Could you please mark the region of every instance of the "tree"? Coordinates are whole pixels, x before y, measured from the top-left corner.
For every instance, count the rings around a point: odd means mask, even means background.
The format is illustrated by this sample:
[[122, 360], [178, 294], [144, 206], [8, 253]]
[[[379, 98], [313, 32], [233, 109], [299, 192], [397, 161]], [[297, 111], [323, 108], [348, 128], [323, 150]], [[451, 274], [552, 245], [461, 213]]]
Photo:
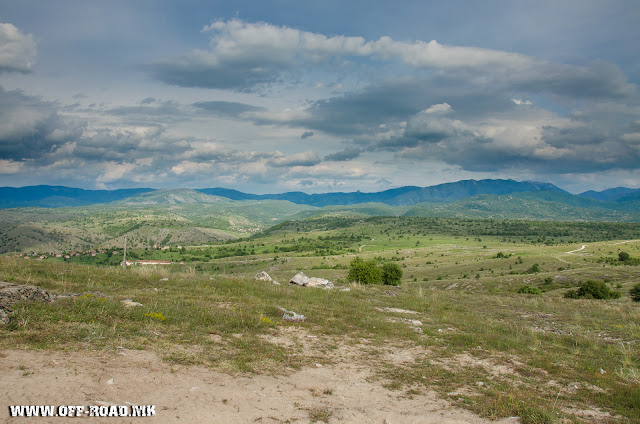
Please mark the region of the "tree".
[[533, 273], [537, 273], [542, 271], [537, 263], [534, 264], [525, 272], [530, 274]]
[[582, 283], [577, 290], [569, 290], [564, 295], [565, 298], [574, 298], [597, 299], [617, 299], [621, 297], [620, 293], [616, 291], [611, 291], [609, 287], [603, 282], [588, 280], [586, 282]]
[[619, 261], [624, 262], [628, 261], [630, 260], [630, 256], [629, 253], [623, 251], [618, 254]]
[[351, 262], [349, 272], [347, 278], [351, 281], [355, 281], [364, 284], [382, 284], [382, 272], [374, 260], [365, 261], [359, 257], [355, 257]]
[[638, 283], [631, 289], [629, 293], [633, 301], [640, 302], [640, 283]]
[[403, 274], [401, 267], [394, 263], [385, 263], [382, 268], [382, 280], [385, 285], [391, 285], [395, 286], [399, 285]]

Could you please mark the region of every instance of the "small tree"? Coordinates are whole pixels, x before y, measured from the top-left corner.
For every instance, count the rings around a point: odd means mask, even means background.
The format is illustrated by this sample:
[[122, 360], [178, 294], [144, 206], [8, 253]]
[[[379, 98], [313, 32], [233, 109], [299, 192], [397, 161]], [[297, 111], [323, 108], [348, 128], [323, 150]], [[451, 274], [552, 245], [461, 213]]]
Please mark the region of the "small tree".
[[536, 273], [541, 272], [541, 270], [538, 264], [536, 263], [535, 263], [528, 269], [527, 269], [526, 273]]
[[382, 284], [382, 272], [374, 260], [364, 261], [361, 257], [356, 257], [351, 261], [348, 276], [348, 280], [358, 282], [362, 284]]
[[631, 289], [629, 293], [633, 301], [640, 302], [640, 283], [638, 283]]
[[625, 252], [620, 252], [618, 255], [619, 261], [624, 262], [628, 261], [630, 260], [630, 256], [629, 253]]
[[395, 286], [399, 285], [403, 274], [401, 267], [394, 263], [385, 263], [382, 268], [382, 280], [385, 285], [391, 285]]
[[575, 298], [598, 299], [616, 299], [621, 297], [620, 293], [616, 291], [611, 291], [609, 287], [603, 282], [588, 280], [586, 282], [582, 283], [577, 290], [570, 290], [565, 293], [564, 298]]

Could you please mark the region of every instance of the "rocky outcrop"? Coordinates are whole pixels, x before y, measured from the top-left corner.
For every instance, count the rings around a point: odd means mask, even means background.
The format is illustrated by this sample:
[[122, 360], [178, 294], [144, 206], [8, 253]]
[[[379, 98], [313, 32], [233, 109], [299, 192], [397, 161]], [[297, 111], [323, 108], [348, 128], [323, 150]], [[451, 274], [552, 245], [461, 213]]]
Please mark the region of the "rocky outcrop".
[[290, 281], [290, 283], [305, 287], [319, 287], [329, 289], [333, 288], [334, 286], [332, 282], [328, 280], [316, 277], [310, 277], [306, 276], [303, 272], [298, 272]]
[[53, 301], [52, 296], [47, 291], [35, 286], [11, 284], [10, 283], [0, 282], [0, 304], [5, 305], [10, 305], [21, 301], [28, 300], [42, 301], [49, 302]]
[[47, 291], [35, 286], [12, 284], [4, 282], [0, 282], [0, 324], [7, 324], [10, 320], [13, 313], [9, 306], [22, 301], [37, 301], [52, 302], [53, 298]]
[[13, 284], [0, 281], [0, 324], [7, 324], [11, 319], [13, 312], [10, 306], [19, 302], [26, 301], [52, 302], [58, 300], [73, 298], [90, 295], [97, 298], [104, 298], [108, 297], [104, 293], [98, 292], [79, 293], [51, 294], [45, 290], [36, 286]]

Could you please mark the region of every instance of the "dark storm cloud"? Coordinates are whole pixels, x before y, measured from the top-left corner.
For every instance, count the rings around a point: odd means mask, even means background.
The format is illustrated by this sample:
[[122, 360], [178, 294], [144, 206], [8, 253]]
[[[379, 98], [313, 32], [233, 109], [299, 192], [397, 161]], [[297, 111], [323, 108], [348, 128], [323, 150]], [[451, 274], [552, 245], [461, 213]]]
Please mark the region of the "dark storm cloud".
[[57, 146], [76, 139], [83, 133], [84, 123], [62, 117], [58, 112], [58, 106], [53, 103], [44, 101], [38, 97], [29, 96], [18, 90], [7, 91], [0, 87], [0, 158], [19, 161], [42, 157]]
[[348, 161], [357, 158], [361, 153], [361, 149], [349, 147], [341, 151], [327, 155], [322, 159], [325, 161]]
[[310, 131], [305, 131], [305, 132], [301, 134], [300, 138], [303, 139], [305, 139], [313, 136], [314, 134], [314, 132]]
[[274, 64], [270, 64], [266, 61], [259, 62], [252, 60], [236, 60], [218, 64], [208, 64], [204, 55], [195, 52], [169, 61], [161, 62], [141, 67], [150, 73], [152, 77], [166, 84], [187, 87], [221, 89], [231, 89], [239, 91], [253, 91], [256, 86], [272, 82], [278, 79], [281, 69]]
[[560, 96], [570, 99], [588, 99], [600, 101], [627, 98], [637, 95], [637, 87], [629, 82], [623, 72], [615, 65], [600, 61], [596, 61], [584, 67], [571, 66], [558, 64], [546, 64], [538, 66], [523, 73], [506, 76], [505, 81], [518, 90], [530, 93], [546, 93], [550, 95]]
[[371, 136], [387, 131], [383, 124], [402, 122], [435, 104], [448, 103], [455, 109], [459, 118], [481, 117], [494, 113], [503, 113], [513, 110], [515, 106], [509, 95], [498, 87], [477, 86], [449, 75], [429, 75], [409, 77], [377, 83], [358, 91], [314, 102], [307, 110], [309, 117], [290, 121], [291, 125], [303, 126], [332, 135], [347, 137], [362, 137]]

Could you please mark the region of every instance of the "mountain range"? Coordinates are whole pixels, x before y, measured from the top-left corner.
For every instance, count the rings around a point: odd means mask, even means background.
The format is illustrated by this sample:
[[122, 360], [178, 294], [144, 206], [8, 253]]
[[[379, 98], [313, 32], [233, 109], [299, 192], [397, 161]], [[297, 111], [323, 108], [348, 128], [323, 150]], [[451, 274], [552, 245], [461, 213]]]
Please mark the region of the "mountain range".
[[195, 245], [220, 242], [257, 233], [285, 221], [311, 219], [335, 221], [346, 217], [365, 218], [374, 216], [475, 218], [502, 220], [544, 220], [586, 222], [640, 222], [640, 190], [620, 188], [574, 195], [551, 184], [508, 180], [468, 180], [428, 187], [405, 187], [373, 193], [341, 193], [309, 194], [296, 192], [268, 195], [256, 195], [228, 189], [180, 189], [84, 190], [75, 188], [43, 186], [16, 188], [0, 188], [0, 254], [11, 251], [50, 251], [88, 249], [98, 245], [108, 248], [122, 245], [126, 236], [131, 247], [143, 248], [155, 245], [180, 244]]
[[[512, 180], [486, 179], [484, 180], [466, 180], [426, 187], [406, 186], [377, 192], [365, 193], [359, 191], [330, 193], [309, 194], [302, 192], [292, 192], [258, 195], [225, 188], [210, 188], [198, 189], [194, 191], [212, 196], [219, 200], [285, 200], [296, 204], [320, 207], [335, 205], [352, 205], [364, 203], [381, 203], [392, 206], [409, 206], [425, 203], [439, 203], [452, 202], [480, 195], [506, 195], [515, 193], [544, 191], [569, 193], [552, 184], [529, 181], [520, 182]], [[128, 200], [129, 204], [170, 203], [195, 203], [212, 201], [209, 197], [199, 198], [189, 189], [159, 190], [148, 188], [109, 190], [88, 190], [59, 186], [40, 185], [16, 188], [10, 187], [0, 187], [0, 208], [82, 206]], [[591, 190], [575, 196], [600, 201], [622, 203], [640, 199], [640, 189], [619, 187], [598, 192]], [[155, 194], [162, 194], [164, 200], [160, 200]]]

